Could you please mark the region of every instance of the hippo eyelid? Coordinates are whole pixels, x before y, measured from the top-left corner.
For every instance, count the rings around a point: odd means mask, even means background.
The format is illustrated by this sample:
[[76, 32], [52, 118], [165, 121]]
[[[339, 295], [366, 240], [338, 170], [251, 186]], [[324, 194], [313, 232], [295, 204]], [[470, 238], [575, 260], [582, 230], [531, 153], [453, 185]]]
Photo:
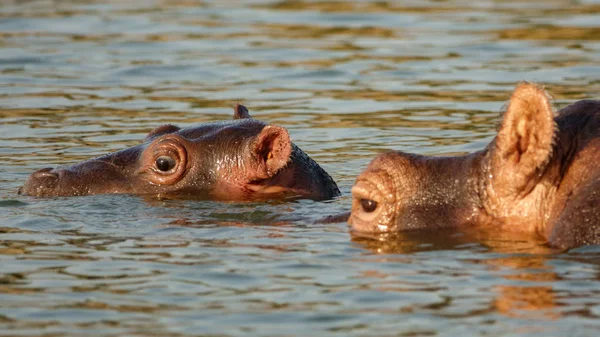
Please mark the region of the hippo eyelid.
[[[137, 173], [145, 175], [150, 183], [156, 185], [170, 185], [174, 184], [184, 177], [187, 170], [187, 166], [188, 160], [185, 139], [177, 135], [169, 134], [153, 141], [141, 156], [145, 157], [143, 166]], [[172, 161], [168, 170], [162, 170], [157, 162], [162, 157], [167, 161]]]
[[[156, 169], [162, 173], [166, 173], [170, 171], [178, 166], [180, 161], [185, 158], [185, 148], [177, 142], [168, 141], [170, 142], [162, 142], [155, 145], [152, 150], [151, 154], [151, 158], [149, 158], [149, 165]], [[157, 160], [162, 157], [166, 157], [169, 158], [175, 162], [175, 164], [171, 170], [163, 171], [158, 169], [156, 165]]]
[[361, 183], [363, 184], [355, 184], [354, 188], [353, 186], [351, 190], [351, 191], [353, 198], [357, 199], [360, 201], [365, 200], [369, 200], [377, 203], [379, 202], [377, 196], [372, 193], [374, 189], [370, 184], [366, 183]]

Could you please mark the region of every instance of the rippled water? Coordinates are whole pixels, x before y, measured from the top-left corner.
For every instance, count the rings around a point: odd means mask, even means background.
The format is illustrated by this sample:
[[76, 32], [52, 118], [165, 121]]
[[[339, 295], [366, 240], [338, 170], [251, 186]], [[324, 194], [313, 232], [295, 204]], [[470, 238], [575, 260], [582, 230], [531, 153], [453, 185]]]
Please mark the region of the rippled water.
[[[600, 98], [600, 1], [340, 1], [72, 1], [2, 1], [0, 5], [0, 322], [0, 335], [42, 335], [363, 336], [596, 336], [600, 328], [600, 250], [598, 246], [556, 253], [537, 243], [493, 234], [444, 232], [408, 235], [382, 242], [350, 237], [345, 223], [313, 225], [315, 219], [350, 208], [349, 191], [355, 177], [376, 154], [390, 148], [427, 154], [460, 153], [482, 148], [492, 137], [502, 108], [516, 82], [523, 80], [543, 82], [561, 107], [580, 98]], [[74, 198], [32, 198], [15, 195], [30, 172], [42, 167], [68, 164], [138, 143], [150, 129], [167, 122], [182, 126], [229, 118], [235, 102], [243, 102], [258, 119], [288, 127], [295, 142], [321, 164], [338, 181], [344, 196], [331, 202], [300, 201], [288, 203], [238, 204], [106, 195]]]

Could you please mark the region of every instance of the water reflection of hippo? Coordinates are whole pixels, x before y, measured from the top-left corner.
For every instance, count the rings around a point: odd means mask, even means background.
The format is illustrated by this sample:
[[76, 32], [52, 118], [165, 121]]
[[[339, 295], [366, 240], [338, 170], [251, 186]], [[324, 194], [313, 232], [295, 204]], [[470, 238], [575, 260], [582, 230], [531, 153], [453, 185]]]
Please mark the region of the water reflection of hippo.
[[513, 94], [496, 137], [485, 149], [468, 155], [451, 157], [429, 157], [399, 152], [390, 152], [377, 156], [357, 179], [352, 191], [353, 201], [349, 222], [354, 233], [378, 233], [447, 227], [464, 228], [468, 226], [496, 226], [498, 231], [527, 233], [541, 237], [554, 247], [569, 248], [590, 244], [600, 244], [600, 101], [580, 101], [561, 110], [556, 117], [545, 91], [532, 84], [525, 83], [518, 86]]
[[172, 125], [165, 125], [157, 128], [148, 134], [143, 144], [74, 165], [64, 169], [45, 168], [34, 172], [20, 190], [20, 194], [36, 196], [68, 196], [115, 193], [170, 195], [185, 195], [220, 200], [244, 200], [294, 198], [329, 199], [340, 194], [336, 184], [323, 169], [292, 142], [286, 129], [250, 118], [246, 108], [238, 104], [234, 112], [234, 120], [203, 124], [199, 126], [182, 129]]

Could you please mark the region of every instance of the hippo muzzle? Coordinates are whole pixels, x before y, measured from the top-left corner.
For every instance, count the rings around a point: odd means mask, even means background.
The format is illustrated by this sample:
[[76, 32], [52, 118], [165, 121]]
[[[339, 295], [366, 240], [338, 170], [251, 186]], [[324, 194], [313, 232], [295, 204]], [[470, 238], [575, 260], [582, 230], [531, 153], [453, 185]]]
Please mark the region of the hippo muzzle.
[[131, 189], [130, 184], [121, 171], [111, 164], [107, 162], [98, 160], [93, 160], [67, 168], [43, 168], [31, 174], [25, 184], [19, 189], [18, 193], [22, 195], [37, 196], [64, 196], [85, 195], [103, 193], [128, 193]]

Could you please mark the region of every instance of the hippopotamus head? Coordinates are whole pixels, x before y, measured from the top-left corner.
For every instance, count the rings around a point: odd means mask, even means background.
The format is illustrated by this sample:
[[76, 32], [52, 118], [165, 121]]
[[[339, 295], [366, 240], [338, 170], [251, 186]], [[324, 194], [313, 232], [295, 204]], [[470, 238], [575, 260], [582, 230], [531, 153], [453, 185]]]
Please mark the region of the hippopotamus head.
[[590, 243], [600, 243], [600, 167], [597, 163], [597, 154], [600, 149], [600, 101], [581, 101], [566, 108], [556, 115], [544, 90], [531, 83], [522, 83], [513, 93], [496, 137], [485, 149], [468, 155], [448, 157], [430, 157], [396, 151], [382, 154], [375, 158], [357, 178], [352, 190], [353, 200], [349, 222], [354, 233], [387, 233], [410, 230], [437, 229], [444, 227], [493, 226], [501, 231], [522, 232], [540, 236], [554, 246], [567, 248]]
[[150, 132], [142, 144], [65, 168], [45, 168], [34, 172], [20, 190], [20, 194], [36, 196], [66, 196], [117, 193], [190, 196], [221, 200], [241, 200], [301, 197], [316, 199], [328, 199], [340, 194], [336, 184], [326, 172], [291, 141], [287, 130], [282, 127], [268, 124], [251, 118], [243, 105], [237, 105], [234, 112], [234, 120], [209, 123], [184, 129], [171, 125], [163, 125]]

